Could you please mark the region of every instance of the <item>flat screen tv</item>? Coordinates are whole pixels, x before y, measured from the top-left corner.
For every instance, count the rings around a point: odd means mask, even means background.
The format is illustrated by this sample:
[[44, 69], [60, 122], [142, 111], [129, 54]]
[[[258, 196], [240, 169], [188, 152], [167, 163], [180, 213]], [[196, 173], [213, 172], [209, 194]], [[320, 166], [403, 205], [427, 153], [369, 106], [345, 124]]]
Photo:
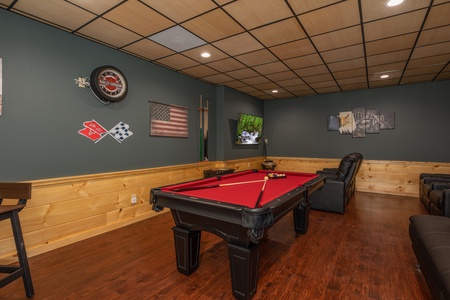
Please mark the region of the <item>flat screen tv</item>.
[[247, 114], [241, 113], [238, 116], [237, 128], [235, 138], [235, 145], [252, 145], [259, 144], [262, 134], [263, 122], [263, 118]]

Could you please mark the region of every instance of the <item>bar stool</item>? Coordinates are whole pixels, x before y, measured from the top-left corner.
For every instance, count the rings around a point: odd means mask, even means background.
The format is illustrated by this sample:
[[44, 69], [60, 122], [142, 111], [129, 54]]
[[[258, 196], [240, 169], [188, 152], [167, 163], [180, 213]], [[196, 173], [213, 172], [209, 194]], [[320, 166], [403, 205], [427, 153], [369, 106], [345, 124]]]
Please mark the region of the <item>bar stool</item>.
[[[21, 228], [18, 214], [26, 205], [27, 200], [31, 198], [31, 183], [0, 183], [0, 220], [10, 219], [19, 262], [19, 266], [0, 265], [0, 273], [7, 273], [10, 274], [0, 280], [0, 288], [1, 288], [21, 277], [22, 277], [27, 298], [33, 297], [34, 291], [28, 262]], [[2, 205], [3, 199], [18, 199], [17, 205]]]

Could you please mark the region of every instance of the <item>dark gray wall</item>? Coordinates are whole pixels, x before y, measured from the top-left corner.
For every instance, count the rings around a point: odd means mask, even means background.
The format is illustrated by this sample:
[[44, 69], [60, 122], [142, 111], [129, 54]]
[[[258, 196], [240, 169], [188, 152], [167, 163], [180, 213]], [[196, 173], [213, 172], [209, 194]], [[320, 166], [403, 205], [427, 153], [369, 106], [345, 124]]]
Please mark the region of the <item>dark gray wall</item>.
[[[4, 10], [0, 8], [0, 56], [3, 61], [3, 114], [0, 118], [0, 181], [25, 180], [136, 169], [197, 162], [199, 158], [199, 126], [198, 115], [199, 95], [210, 99], [212, 114], [216, 114], [214, 103], [217, 89], [213, 86], [120, 52]], [[89, 90], [77, 87], [73, 78], [89, 76], [93, 69], [102, 65], [112, 65], [118, 67], [126, 76], [130, 87], [127, 98], [121, 102], [108, 105], [101, 104]], [[149, 137], [149, 100], [189, 107], [189, 138], [175, 138]], [[94, 119], [109, 130], [121, 120], [129, 125], [133, 135], [120, 144], [109, 136], [104, 138], [96, 144], [78, 133], [84, 122]], [[210, 138], [215, 145], [216, 133], [211, 131]], [[210, 153], [210, 159], [215, 160], [215, 148]]]
[[[354, 151], [361, 152], [366, 159], [444, 162], [450, 162], [450, 140], [448, 131], [450, 127], [450, 81], [410, 85], [307, 97], [284, 100], [268, 101], [264, 102], [265, 121], [264, 132], [269, 141], [267, 147], [269, 155], [277, 156], [300, 157], [337, 158]], [[365, 138], [354, 138], [350, 135], [341, 135], [335, 131], [327, 131], [327, 117], [361, 106], [386, 112], [395, 112], [395, 130], [383, 130], [378, 134], [367, 134]]]

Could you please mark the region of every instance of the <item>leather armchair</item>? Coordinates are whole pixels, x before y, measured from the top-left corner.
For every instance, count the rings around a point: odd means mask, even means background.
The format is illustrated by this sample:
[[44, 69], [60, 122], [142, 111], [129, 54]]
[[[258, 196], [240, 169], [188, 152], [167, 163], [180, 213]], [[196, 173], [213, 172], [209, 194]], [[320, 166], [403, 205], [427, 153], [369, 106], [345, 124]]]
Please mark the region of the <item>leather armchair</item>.
[[310, 197], [311, 207], [312, 209], [338, 213], [343, 214], [350, 198], [352, 197], [356, 189], [356, 177], [364, 157], [359, 153], [352, 153], [345, 156], [341, 161], [338, 168], [326, 168], [315, 173], [326, 175], [326, 177], [324, 186], [320, 189], [314, 192]]

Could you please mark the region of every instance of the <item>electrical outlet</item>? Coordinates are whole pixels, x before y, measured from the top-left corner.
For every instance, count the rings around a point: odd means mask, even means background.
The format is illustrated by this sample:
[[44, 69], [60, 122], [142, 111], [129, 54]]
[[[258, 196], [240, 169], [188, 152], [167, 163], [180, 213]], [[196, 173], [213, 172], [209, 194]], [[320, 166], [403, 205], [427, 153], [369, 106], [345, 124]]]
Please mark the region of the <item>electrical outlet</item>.
[[137, 203], [137, 199], [136, 194], [132, 194], [131, 197], [131, 202], [132, 204], [136, 204]]

